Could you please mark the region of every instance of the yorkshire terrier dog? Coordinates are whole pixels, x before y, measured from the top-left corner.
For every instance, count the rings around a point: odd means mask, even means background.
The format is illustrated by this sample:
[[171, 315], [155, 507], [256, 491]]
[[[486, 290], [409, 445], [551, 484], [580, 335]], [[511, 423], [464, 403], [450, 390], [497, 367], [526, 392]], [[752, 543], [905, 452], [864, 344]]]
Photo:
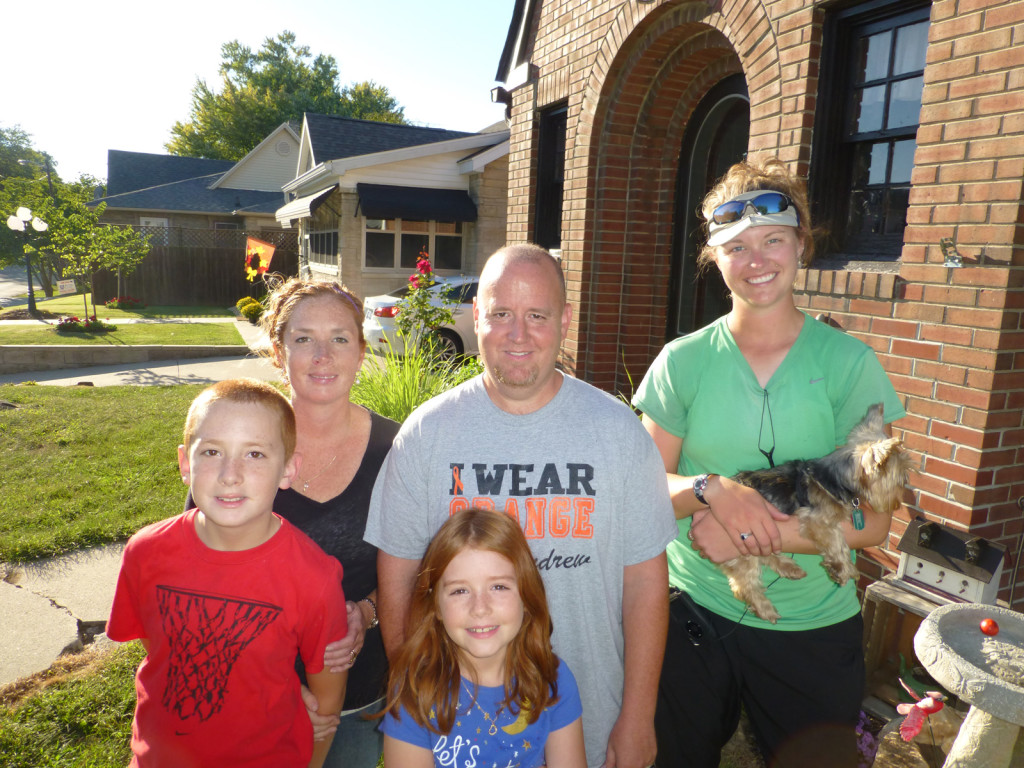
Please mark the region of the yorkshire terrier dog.
[[[781, 512], [798, 517], [801, 535], [814, 543], [823, 557], [822, 565], [832, 580], [841, 586], [858, 574], [840, 525], [853, 514], [856, 525], [862, 501], [878, 513], [891, 514], [900, 503], [911, 462], [899, 439], [887, 437], [884, 431], [883, 406], [879, 403], [870, 407], [862, 421], [850, 432], [846, 444], [820, 459], [790, 461], [772, 468], [738, 473], [732, 479], [757, 491]], [[733, 594], [762, 619], [775, 623], [780, 615], [766, 595], [761, 576], [761, 565], [767, 566], [783, 577], [793, 579], [805, 578], [806, 572], [790, 557], [771, 555], [766, 557], [746, 555], [725, 562], [719, 567], [728, 577]]]

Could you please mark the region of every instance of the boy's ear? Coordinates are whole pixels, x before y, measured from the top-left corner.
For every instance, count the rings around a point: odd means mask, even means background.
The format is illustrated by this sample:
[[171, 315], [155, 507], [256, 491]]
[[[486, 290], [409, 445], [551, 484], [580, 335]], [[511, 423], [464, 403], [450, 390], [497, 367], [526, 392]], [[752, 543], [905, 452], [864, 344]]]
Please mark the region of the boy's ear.
[[187, 485], [189, 484], [190, 465], [189, 464], [188, 453], [184, 445], [179, 445], [177, 449], [178, 461], [180, 471], [183, 482]]
[[298, 472], [302, 457], [297, 453], [293, 453], [292, 457], [287, 461], [284, 467], [282, 478], [279, 484], [279, 489], [286, 489], [290, 487], [298, 476]]

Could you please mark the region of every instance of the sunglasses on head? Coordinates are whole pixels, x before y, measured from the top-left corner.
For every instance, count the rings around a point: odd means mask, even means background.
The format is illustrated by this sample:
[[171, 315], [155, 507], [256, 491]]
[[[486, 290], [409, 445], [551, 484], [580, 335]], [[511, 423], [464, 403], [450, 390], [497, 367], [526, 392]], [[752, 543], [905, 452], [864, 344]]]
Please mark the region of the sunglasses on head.
[[718, 225], [726, 225], [737, 221], [749, 215], [765, 215], [781, 213], [794, 205], [784, 193], [769, 191], [747, 200], [731, 200], [715, 208], [712, 215], [712, 222]]

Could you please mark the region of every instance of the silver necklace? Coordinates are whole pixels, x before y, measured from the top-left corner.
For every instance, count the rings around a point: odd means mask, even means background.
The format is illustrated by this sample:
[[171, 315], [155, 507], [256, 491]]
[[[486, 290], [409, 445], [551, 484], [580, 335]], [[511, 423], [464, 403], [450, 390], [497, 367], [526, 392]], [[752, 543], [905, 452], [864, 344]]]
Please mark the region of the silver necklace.
[[318, 478], [326, 472], [334, 462], [336, 460], [337, 454], [335, 454], [324, 468], [313, 477], [303, 480], [303, 491], [304, 493], [308, 491], [310, 483]]
[[470, 697], [471, 703], [464, 715], [468, 716], [472, 710], [473, 706], [476, 706], [477, 710], [481, 713], [485, 721], [489, 723], [488, 734], [491, 736], [496, 736], [498, 732], [497, 720], [504, 708], [504, 704], [501, 705], [495, 713], [493, 717], [487, 712], [481, 708], [476, 698], [468, 688], [463, 679], [463, 686]]

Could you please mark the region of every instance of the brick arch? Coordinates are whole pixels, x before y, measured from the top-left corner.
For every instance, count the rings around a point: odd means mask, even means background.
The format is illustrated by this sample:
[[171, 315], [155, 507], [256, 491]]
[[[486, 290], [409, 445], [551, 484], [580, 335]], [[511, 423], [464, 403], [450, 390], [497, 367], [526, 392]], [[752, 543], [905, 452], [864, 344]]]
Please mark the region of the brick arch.
[[738, 17], [735, 7], [729, 14], [706, 13], [707, 6], [693, 3], [659, 7], [644, 13], [643, 7], [625, 3], [604, 38], [576, 110], [575, 134], [567, 172], [565, 199], [584, 202], [569, 206], [562, 252], [569, 278], [580, 285], [577, 320], [566, 351], [578, 375], [608, 390], [628, 391], [630, 375], [635, 384], [662, 343], [666, 317], [678, 158], [687, 118], [704, 94], [727, 75], [744, 72], [753, 101], [760, 98], [759, 120], [777, 113], [781, 74], [773, 43], [775, 34], [760, 4], [754, 14]]

